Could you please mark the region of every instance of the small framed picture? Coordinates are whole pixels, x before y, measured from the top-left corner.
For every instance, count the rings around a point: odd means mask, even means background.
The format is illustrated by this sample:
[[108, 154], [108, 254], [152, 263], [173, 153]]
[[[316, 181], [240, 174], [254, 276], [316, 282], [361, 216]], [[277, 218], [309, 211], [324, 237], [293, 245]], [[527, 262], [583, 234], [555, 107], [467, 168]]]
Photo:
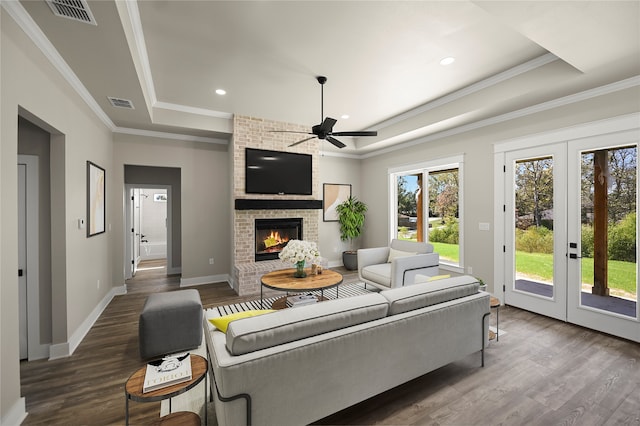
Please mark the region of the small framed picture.
[[338, 216], [335, 208], [340, 204], [345, 201], [351, 196], [352, 186], [351, 184], [339, 184], [323, 183], [323, 221], [328, 222], [338, 221]]
[[87, 160], [87, 237], [91, 237], [105, 232], [106, 214], [106, 200], [106, 182], [105, 169]]

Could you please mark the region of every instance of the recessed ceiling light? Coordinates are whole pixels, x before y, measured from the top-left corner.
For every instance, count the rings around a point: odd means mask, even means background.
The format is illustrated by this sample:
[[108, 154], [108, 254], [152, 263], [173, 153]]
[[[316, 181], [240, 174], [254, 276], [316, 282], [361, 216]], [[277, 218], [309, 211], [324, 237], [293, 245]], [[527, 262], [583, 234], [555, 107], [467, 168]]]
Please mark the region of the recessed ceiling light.
[[455, 63], [455, 58], [453, 57], [445, 57], [447, 58], [443, 58], [440, 62], [440, 64], [444, 66], [452, 64], [454, 61]]
[[227, 92], [223, 89], [216, 89], [215, 92], [216, 94], [221, 95], [225, 95], [226, 93]]
[[343, 119], [348, 119], [350, 116], [348, 114], [344, 114], [340, 117]]

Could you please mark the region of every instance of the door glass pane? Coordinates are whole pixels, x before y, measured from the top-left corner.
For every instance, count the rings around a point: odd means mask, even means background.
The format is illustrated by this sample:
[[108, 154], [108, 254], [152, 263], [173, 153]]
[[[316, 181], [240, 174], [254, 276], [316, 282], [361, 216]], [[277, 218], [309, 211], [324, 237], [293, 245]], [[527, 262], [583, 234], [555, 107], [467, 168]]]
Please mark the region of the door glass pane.
[[440, 254], [440, 262], [458, 265], [459, 261], [459, 168], [446, 170], [430, 171], [428, 175], [429, 207], [429, 225], [428, 240], [434, 247], [434, 251]]
[[515, 289], [547, 298], [554, 298], [554, 227], [553, 184], [553, 157], [544, 157], [517, 161], [515, 165], [515, 213]]
[[420, 185], [421, 175], [416, 174], [408, 175], [398, 176], [397, 181], [397, 192], [398, 196], [397, 203], [398, 208], [397, 217], [397, 239], [415, 241], [423, 241], [422, 235], [418, 231], [418, 200], [420, 192]]
[[581, 296], [581, 305], [626, 316], [636, 317], [637, 289], [637, 244], [636, 240], [637, 188], [637, 146], [627, 146], [600, 150], [582, 153], [581, 160]]

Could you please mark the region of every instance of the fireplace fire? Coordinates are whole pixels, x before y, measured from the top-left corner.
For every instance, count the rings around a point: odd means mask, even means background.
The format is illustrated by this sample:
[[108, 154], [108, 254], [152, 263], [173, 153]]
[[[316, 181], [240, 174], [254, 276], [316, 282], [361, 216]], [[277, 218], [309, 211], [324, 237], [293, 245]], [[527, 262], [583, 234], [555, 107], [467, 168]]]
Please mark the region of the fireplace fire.
[[298, 239], [302, 239], [302, 218], [288, 218], [286, 219], [255, 219], [255, 261], [259, 261], [277, 259], [278, 255], [287, 244], [289, 240]]

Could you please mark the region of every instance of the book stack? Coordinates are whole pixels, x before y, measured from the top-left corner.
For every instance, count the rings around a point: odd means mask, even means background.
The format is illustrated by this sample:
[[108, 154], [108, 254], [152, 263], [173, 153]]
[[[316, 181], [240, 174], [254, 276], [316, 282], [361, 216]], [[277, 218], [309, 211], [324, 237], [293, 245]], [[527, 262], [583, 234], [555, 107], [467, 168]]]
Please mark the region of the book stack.
[[317, 296], [310, 294], [302, 295], [291, 296], [287, 297], [287, 307], [295, 307], [302, 306], [318, 302]]
[[145, 393], [173, 385], [191, 380], [192, 378], [191, 358], [189, 353], [183, 353], [165, 357], [159, 360], [147, 363], [143, 387], [143, 393]]

